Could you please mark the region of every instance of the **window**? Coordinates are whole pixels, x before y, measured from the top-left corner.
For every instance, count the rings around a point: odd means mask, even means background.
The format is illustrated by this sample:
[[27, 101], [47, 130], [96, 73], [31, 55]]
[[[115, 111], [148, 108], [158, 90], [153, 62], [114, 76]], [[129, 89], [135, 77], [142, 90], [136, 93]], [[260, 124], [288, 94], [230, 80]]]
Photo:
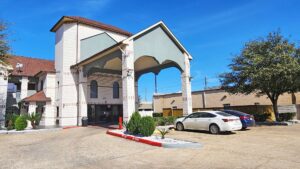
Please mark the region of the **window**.
[[43, 90], [44, 81], [42, 79], [40, 82], [40, 90]]
[[35, 83], [28, 83], [28, 90], [36, 90], [36, 88], [34, 87], [36, 87]]
[[199, 118], [201, 115], [201, 113], [194, 113], [190, 115], [189, 114], [188, 118]]
[[216, 115], [209, 113], [201, 113], [201, 118], [212, 118], [216, 117]]
[[93, 80], [92, 82], [91, 80], [90, 87], [90, 98], [98, 98], [98, 86], [97, 81]]
[[119, 86], [118, 82], [114, 82], [113, 85], [113, 98], [119, 98]]
[[217, 114], [223, 116], [227, 117], [228, 116], [233, 116], [229, 114], [224, 112], [217, 112]]
[[223, 104], [224, 108], [225, 109], [230, 107], [230, 104]]

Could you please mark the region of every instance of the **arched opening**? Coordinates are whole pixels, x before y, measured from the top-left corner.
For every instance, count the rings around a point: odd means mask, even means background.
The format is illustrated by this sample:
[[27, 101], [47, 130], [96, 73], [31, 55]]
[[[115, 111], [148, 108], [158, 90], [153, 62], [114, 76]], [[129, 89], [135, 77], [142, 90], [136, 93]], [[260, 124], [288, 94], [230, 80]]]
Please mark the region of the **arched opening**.
[[[180, 92], [182, 88], [181, 79], [182, 68], [178, 64], [171, 60], [166, 60], [160, 63], [153, 57], [149, 56], [143, 56], [138, 58], [135, 62], [135, 78], [137, 85], [136, 92], [136, 96], [138, 100], [138, 108], [140, 113], [151, 114], [155, 111], [153, 106], [152, 109], [152, 113], [145, 111], [143, 108], [147, 106], [147, 104], [152, 104], [154, 95], [156, 95], [160, 93], [164, 94], [169, 93], [175, 93]], [[174, 107], [176, 109], [178, 108]]]

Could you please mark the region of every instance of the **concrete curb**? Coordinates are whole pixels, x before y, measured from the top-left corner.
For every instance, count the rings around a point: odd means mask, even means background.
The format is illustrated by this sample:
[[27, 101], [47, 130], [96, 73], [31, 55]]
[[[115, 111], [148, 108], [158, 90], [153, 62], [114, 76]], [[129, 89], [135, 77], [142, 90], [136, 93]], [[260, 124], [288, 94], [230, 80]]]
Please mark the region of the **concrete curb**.
[[61, 128], [65, 130], [66, 129], [81, 128], [80, 127], [82, 126], [68, 126]]
[[115, 136], [126, 139], [131, 140], [142, 143], [154, 146], [161, 147], [162, 147], [162, 143], [149, 140], [144, 139], [142, 138], [136, 137], [129, 135], [121, 134], [117, 133], [107, 130], [107, 132], [106, 133], [110, 135]]
[[0, 135], [3, 134], [23, 134], [32, 133], [43, 132], [58, 131], [63, 129], [61, 128], [55, 128], [51, 129], [41, 129], [29, 130], [15, 131], [11, 131], [3, 130], [5, 131], [0, 131]]

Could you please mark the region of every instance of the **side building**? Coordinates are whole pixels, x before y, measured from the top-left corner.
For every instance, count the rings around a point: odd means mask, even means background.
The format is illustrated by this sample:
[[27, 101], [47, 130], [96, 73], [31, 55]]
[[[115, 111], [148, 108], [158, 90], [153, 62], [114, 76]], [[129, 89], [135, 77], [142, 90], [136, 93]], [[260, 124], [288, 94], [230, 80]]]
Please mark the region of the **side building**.
[[[192, 102], [193, 111], [206, 110], [234, 109], [244, 111], [248, 113], [252, 113], [254, 111], [266, 111], [267, 108], [272, 110], [272, 104], [270, 100], [265, 96], [258, 96], [255, 94], [243, 95], [245, 94], [231, 94], [219, 88], [211, 89], [197, 91], [193, 91], [192, 94], [193, 104]], [[181, 93], [177, 93], [163, 94], [155, 94], [153, 97], [153, 108], [155, 113], [164, 113], [164, 116], [174, 115], [177, 116], [182, 116], [182, 104]], [[292, 111], [293, 112], [297, 112], [298, 120], [300, 117], [300, 107], [299, 109], [300, 101], [300, 92], [294, 94], [286, 93], [280, 96], [278, 102], [279, 107], [279, 111], [284, 112]]]

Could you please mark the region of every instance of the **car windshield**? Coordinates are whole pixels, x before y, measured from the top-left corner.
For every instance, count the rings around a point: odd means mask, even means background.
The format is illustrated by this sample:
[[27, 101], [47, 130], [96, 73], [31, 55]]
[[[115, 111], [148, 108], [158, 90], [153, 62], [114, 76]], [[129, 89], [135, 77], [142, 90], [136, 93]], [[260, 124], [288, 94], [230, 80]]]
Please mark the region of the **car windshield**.
[[229, 114], [224, 112], [217, 112], [216, 114], [223, 116], [233, 116]]

